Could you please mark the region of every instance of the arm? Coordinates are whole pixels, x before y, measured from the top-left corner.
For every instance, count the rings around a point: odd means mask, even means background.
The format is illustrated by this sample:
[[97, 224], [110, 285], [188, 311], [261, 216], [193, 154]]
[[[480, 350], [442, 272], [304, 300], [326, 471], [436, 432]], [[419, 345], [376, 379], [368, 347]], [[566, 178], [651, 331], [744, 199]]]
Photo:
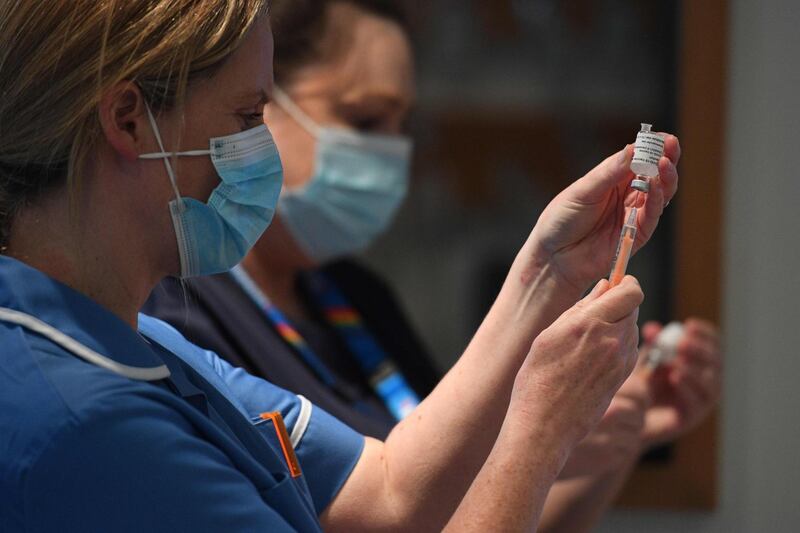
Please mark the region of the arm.
[[548, 495], [540, 527], [541, 531], [549, 533], [590, 531], [611, 503], [623, 485], [640, 455], [643, 446], [642, 433], [650, 400], [650, 392], [648, 384], [641, 374], [634, 372], [623, 385], [614, 398], [600, 423], [573, 451], [568, 461]]
[[[649, 379], [642, 372], [635, 372], [622, 387], [600, 424], [573, 453], [548, 497], [542, 524], [542, 531], [559, 532], [588, 531], [598, 520], [620, 491], [643, 450], [671, 441], [690, 430], [707, 417], [719, 397], [721, 374], [721, 356], [717, 330], [709, 322], [690, 318], [685, 324], [685, 335], [678, 347], [678, 359], [666, 365]], [[641, 329], [644, 340], [643, 355], [654, 341], [661, 327], [658, 323], [648, 323]]]
[[[322, 517], [325, 527], [382, 527], [414, 523], [418, 528], [439, 529], [447, 522], [480, 469], [493, 446], [508, 409], [514, 379], [535, 338], [573, 303], [591, 282], [607, 274], [622, 221], [626, 190], [632, 176], [628, 168], [632, 152], [629, 148], [611, 157], [563, 192], [548, 206], [519, 254], [492, 309], [457, 364], [413, 414], [397, 426], [384, 444], [368, 442], [363, 457], [340, 493]], [[680, 153], [676, 137], [668, 137], [667, 156], [661, 160], [661, 179], [655, 182], [645, 207], [639, 213], [640, 247], [655, 229], [665, 201], [673, 196], [678, 185], [675, 167]], [[548, 384], [556, 389], [572, 382], [577, 373]], [[586, 345], [586, 358], [592, 350]]]
[[[633, 279], [627, 277], [620, 291], [603, 292], [608, 283], [604, 281], [581, 304], [570, 310], [538, 337], [516, 380], [508, 413], [500, 435], [486, 463], [448, 525], [448, 531], [483, 531], [490, 530], [519, 531], [536, 529], [549, 488], [571, 449], [601, 417], [617, 389], [635, 365], [638, 333], [635, 325], [642, 293]], [[579, 375], [569, 363], [580, 361], [583, 380], [573, 380], [570, 387], [552, 388], [551, 383], [562, 381], [554, 378]], [[596, 338], [584, 339], [576, 334], [587, 317], [592, 329], [603, 332]], [[582, 349], [587, 340], [594, 348], [590, 354]]]

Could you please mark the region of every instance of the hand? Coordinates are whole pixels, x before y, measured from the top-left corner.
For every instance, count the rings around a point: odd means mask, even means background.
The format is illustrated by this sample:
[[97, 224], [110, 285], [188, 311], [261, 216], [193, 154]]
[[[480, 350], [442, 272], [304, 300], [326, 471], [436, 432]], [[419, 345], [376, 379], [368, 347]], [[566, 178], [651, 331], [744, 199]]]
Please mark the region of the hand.
[[609, 290], [608, 280], [601, 280], [590, 294], [564, 313], [535, 339], [532, 347], [516, 378], [508, 414], [541, 426], [542, 430], [566, 440], [569, 449], [581, 440], [599, 421], [617, 390], [634, 368], [637, 358], [638, 329], [636, 323], [643, 294], [637, 281], [628, 275], [618, 287]]
[[[534, 260], [531, 268], [539, 269], [545, 264], [549, 265], [574, 287], [582, 292], [592, 282], [607, 275], [611, 265], [627, 207], [634, 205], [640, 193], [628, 187], [634, 175], [629, 168], [634, 149], [630, 145], [610, 157], [559, 194], [542, 213], [523, 252]], [[634, 250], [638, 250], [650, 239], [667, 204], [676, 193], [678, 182], [677, 166], [681, 151], [677, 137], [665, 134], [665, 152], [659, 163], [659, 177], [651, 180], [651, 187], [643, 207], [639, 208], [637, 220], [638, 230]]]
[[646, 414], [650, 401], [650, 388], [642, 374], [634, 373], [628, 378], [614, 397], [597, 427], [589, 433], [571, 453], [567, 462], [559, 475], [559, 479], [564, 480], [578, 477], [603, 475], [608, 472], [620, 470], [634, 463], [640, 455], [643, 446], [642, 437]]
[[[685, 322], [685, 333], [678, 345], [676, 359], [656, 369], [650, 379], [653, 402], [646, 415], [643, 439], [646, 446], [651, 447], [670, 442], [695, 427], [703, 421], [717, 403], [721, 388], [721, 356], [718, 331], [712, 324], [704, 320], [690, 319]], [[641, 329], [645, 345], [643, 352], [653, 343], [661, 328], [661, 324], [650, 322]]]

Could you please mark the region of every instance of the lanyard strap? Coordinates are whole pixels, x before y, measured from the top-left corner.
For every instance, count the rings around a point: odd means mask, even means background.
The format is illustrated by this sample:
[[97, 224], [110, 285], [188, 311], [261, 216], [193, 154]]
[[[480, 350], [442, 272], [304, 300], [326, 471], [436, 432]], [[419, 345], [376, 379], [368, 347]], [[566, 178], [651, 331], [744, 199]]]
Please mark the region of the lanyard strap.
[[[420, 400], [398, 369], [364, 326], [360, 315], [348, 302], [332, 281], [320, 274], [312, 274], [311, 285], [312, 296], [320, 307], [326, 320], [340, 336], [373, 390], [396, 420], [402, 420], [419, 404]], [[314, 352], [297, 330], [260, 289], [240, 265], [231, 270], [232, 277], [259, 308], [284, 341], [292, 347], [319, 378], [329, 387], [335, 388], [337, 383], [333, 373]]]
[[258, 287], [241, 266], [237, 265], [231, 271], [233, 278], [250, 298], [261, 310], [267, 319], [275, 328], [283, 340], [292, 347], [325, 385], [332, 388], [336, 386], [336, 379], [333, 374], [324, 363], [314, 352], [305, 340], [289, 321]]
[[387, 408], [398, 421], [408, 415], [421, 401], [395, 364], [368, 330], [359, 312], [351, 306], [342, 292], [330, 278], [321, 272], [309, 273], [309, 287], [312, 295], [320, 307], [327, 322], [338, 332], [369, 382], [373, 390], [383, 401]]

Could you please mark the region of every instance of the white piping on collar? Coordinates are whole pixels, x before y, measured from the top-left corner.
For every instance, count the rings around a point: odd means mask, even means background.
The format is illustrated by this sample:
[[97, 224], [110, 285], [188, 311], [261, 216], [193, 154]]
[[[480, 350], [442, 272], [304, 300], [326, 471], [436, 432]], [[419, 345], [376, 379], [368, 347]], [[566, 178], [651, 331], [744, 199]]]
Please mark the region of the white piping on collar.
[[0, 321], [16, 324], [43, 336], [86, 361], [95, 365], [131, 379], [145, 381], [154, 381], [170, 377], [170, 372], [166, 365], [145, 368], [125, 365], [98, 353], [46, 323], [35, 317], [16, 310], [0, 307]]

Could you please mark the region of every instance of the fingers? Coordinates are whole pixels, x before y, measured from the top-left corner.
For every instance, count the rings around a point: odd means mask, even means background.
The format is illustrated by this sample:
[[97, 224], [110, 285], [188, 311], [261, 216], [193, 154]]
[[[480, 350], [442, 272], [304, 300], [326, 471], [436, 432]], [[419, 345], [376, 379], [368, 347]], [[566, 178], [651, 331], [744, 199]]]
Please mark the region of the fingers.
[[717, 368], [721, 367], [721, 360], [718, 348], [713, 342], [701, 337], [684, 337], [677, 346], [678, 360], [692, 366], [692, 364]]
[[717, 328], [712, 323], [702, 319], [690, 318], [685, 321], [686, 335], [688, 337], [694, 338], [695, 337], [700, 338], [712, 344], [717, 349], [719, 349], [719, 333]]
[[643, 325], [641, 329], [641, 333], [643, 341], [643, 343], [649, 345], [654, 343], [658, 335], [663, 328], [663, 326], [661, 323], [654, 321], [649, 321]]
[[[580, 202], [591, 203], [596, 203], [605, 199], [609, 190], [621, 184], [627, 185], [633, 176], [630, 165], [634, 150], [632, 145], [628, 145], [620, 151], [610, 156], [573, 185], [575, 189], [575, 199]], [[664, 133], [665, 139], [664, 156], [659, 163], [660, 177], [654, 181], [657, 188], [662, 187], [662, 206], [673, 198], [676, 192], [678, 180], [677, 165], [681, 156], [681, 150], [679, 140], [673, 135]]]
[[593, 315], [604, 322], [613, 324], [630, 317], [634, 313], [638, 318], [638, 308], [644, 300], [644, 295], [638, 282], [633, 276], [626, 276], [619, 285], [599, 295], [592, 301], [588, 302], [587, 309]]
[[665, 156], [659, 160], [659, 176], [656, 181], [662, 190], [664, 198], [664, 206], [676, 195], [679, 179], [677, 164], [667, 157]]
[[671, 379], [676, 387], [681, 387], [685, 384], [693, 388], [707, 401], [713, 401], [719, 396], [721, 387], [721, 364], [718, 350], [713, 343], [705, 339], [697, 337], [692, 339], [685, 339], [679, 346], [679, 358], [674, 362]]
[[676, 194], [678, 185], [678, 174], [676, 166], [666, 157], [662, 157], [659, 164], [659, 176], [652, 180], [650, 191], [646, 196], [644, 207], [638, 211], [638, 220], [639, 232], [637, 236], [637, 244], [641, 246], [648, 241], [654, 232], [666, 206]]
[[[707, 368], [689, 368], [677, 369], [670, 378], [674, 381], [674, 386], [678, 395], [689, 396], [696, 400], [693, 404], [687, 407], [687, 413], [694, 417], [700, 416], [715, 403], [720, 393], [720, 386], [719, 375], [711, 369]], [[694, 410], [688, 410], [689, 407]]]
[[665, 144], [664, 151], [664, 155], [668, 158], [677, 166], [681, 157], [681, 152], [682, 152], [679, 139], [674, 135], [666, 133], [662, 133], [664, 136]]

